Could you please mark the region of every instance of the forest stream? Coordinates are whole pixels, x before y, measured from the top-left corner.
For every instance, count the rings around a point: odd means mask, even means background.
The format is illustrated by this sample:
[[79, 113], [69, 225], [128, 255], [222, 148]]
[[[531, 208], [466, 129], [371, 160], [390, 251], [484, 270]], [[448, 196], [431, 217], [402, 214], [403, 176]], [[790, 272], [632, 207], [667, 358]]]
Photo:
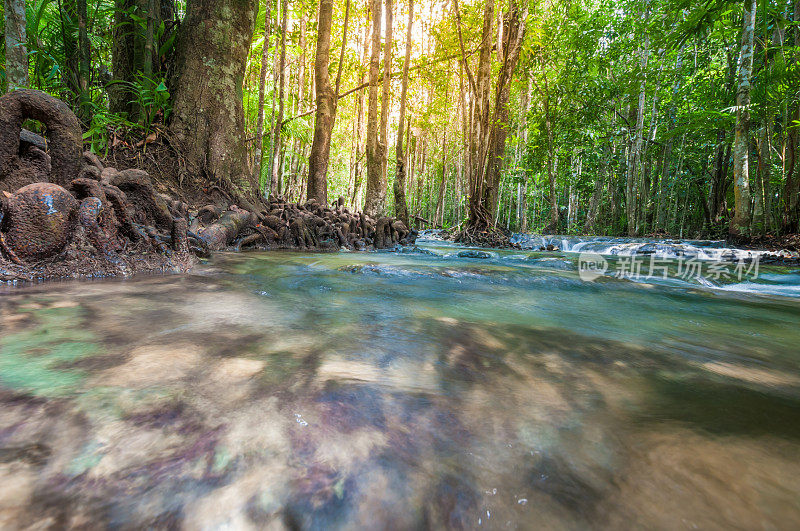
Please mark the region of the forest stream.
[[[800, 521], [800, 269], [765, 265], [727, 274], [707, 268], [686, 276], [684, 259], [740, 258], [748, 252], [723, 249], [714, 242], [665, 242], [599, 239], [517, 240], [523, 250], [466, 249], [423, 232], [416, 245], [391, 252], [308, 253], [285, 251], [217, 254], [188, 274], [99, 281], [76, 281], [0, 289], [0, 524], [0, 528], [307, 528], [670, 528], [798, 529]], [[578, 251], [604, 254], [606, 271], [589, 280], [583, 278]], [[629, 276], [631, 258], [659, 259], [659, 274]], [[572, 252], [534, 250], [549, 244]]]

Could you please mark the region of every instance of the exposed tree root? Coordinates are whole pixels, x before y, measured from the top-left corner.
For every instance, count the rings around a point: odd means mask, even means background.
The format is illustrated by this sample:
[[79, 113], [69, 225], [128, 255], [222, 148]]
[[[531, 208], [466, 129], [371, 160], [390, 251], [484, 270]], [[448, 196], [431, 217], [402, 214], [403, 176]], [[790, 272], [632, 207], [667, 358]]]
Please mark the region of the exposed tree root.
[[[279, 197], [270, 197], [269, 201], [243, 197], [220, 190], [215, 195], [222, 201], [193, 210], [187, 203], [159, 192], [147, 171], [131, 168], [120, 171], [107, 165], [92, 153], [80, 153], [80, 135], [75, 135], [72, 112], [50, 96], [33, 91], [18, 91], [0, 98], [0, 109], [11, 109], [12, 115], [0, 121], [0, 153], [8, 163], [0, 177], [0, 273], [1, 281], [27, 281], [39, 278], [84, 277], [127, 275], [137, 272], [183, 271], [192, 266], [195, 256], [207, 256], [213, 251], [254, 247], [263, 249], [290, 248], [313, 250], [388, 248], [401, 243], [413, 243], [416, 235], [401, 222], [388, 218], [373, 220], [361, 213], [352, 213], [340, 205], [334, 209], [309, 201], [303, 204], [288, 203]], [[37, 146], [46, 144], [38, 135], [19, 134], [21, 123], [28, 117], [34, 117], [57, 130], [56, 152], [45, 153]], [[23, 186], [10, 186], [15, 183], [27, 183]], [[54, 176], [59, 182], [48, 182]], [[53, 158], [52, 175], [49, 162]]]
[[512, 248], [517, 247], [509, 241], [510, 234], [508, 232], [496, 227], [472, 227], [468, 226], [453, 236], [454, 241], [463, 244], [473, 246], [501, 248]]

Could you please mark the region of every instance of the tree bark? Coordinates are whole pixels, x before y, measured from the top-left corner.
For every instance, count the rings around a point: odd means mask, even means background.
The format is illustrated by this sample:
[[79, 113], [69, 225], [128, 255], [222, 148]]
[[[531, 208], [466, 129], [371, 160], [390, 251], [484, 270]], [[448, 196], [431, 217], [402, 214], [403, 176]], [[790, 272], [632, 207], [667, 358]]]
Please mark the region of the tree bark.
[[253, 179], [247, 156], [243, 101], [243, 83], [246, 60], [254, 29], [255, 3], [243, 0], [188, 0], [185, 17], [179, 31], [176, 53], [175, 72], [171, 86], [174, 94], [171, 131], [186, 160], [189, 170], [201, 175], [204, 183], [221, 185], [236, 195], [256, 193], [259, 185]]
[[9, 92], [21, 88], [27, 88], [29, 82], [28, 73], [27, 37], [26, 28], [25, 0], [5, 0], [4, 4], [5, 22], [5, 36], [6, 74]]
[[[649, 60], [649, 33], [646, 28], [644, 44], [641, 52], [641, 73], [642, 77], [638, 97], [636, 120], [633, 142], [629, 153], [626, 180], [626, 213], [627, 231], [629, 236], [635, 236], [638, 230], [637, 223], [639, 207], [639, 188], [637, 184], [637, 172], [640, 164], [643, 141], [644, 114], [646, 94], [646, 73]], [[645, 11], [644, 17], [645, 27], [649, 16], [649, 4]]]
[[[354, 174], [354, 182], [352, 200], [352, 204], [355, 209], [359, 209], [361, 204], [363, 185], [363, 169], [364, 165], [361, 159], [362, 150], [366, 149], [367, 144], [365, 141], [364, 121], [365, 95], [362, 90], [358, 96], [357, 120], [356, 129], [356, 166]], [[359, 78], [360, 83], [363, 84], [368, 70], [363, 67], [367, 64], [367, 57], [369, 50], [368, 42], [370, 33], [370, 16], [369, 9], [367, 9], [367, 17], [364, 28], [361, 62], [362, 67], [360, 71]]]
[[400, 112], [396, 148], [396, 174], [393, 187], [395, 206], [395, 216], [410, 228], [407, 202], [405, 193], [406, 185], [406, 159], [403, 147], [403, 138], [404, 134], [407, 92], [411, 50], [411, 42], [414, 4], [413, 0], [409, 0], [405, 55], [404, 62], [400, 106]]
[[332, 12], [332, 1], [329, 6], [320, 5], [320, 16], [318, 28], [317, 54], [315, 64], [315, 82], [317, 102], [314, 136], [309, 163], [308, 198], [315, 199], [322, 205], [327, 204], [327, 169], [329, 161], [330, 144], [337, 111], [337, 98], [343, 66], [344, 54], [347, 38], [350, 2], [347, 0], [343, 30], [341, 50], [337, 74], [335, 89], [331, 87], [329, 77], [329, 64]]
[[287, 7], [287, 0], [281, 0], [281, 42], [280, 55], [277, 73], [279, 82], [278, 95], [278, 111], [274, 126], [274, 130], [272, 136], [274, 143], [272, 147], [271, 173], [270, 188], [271, 192], [277, 195], [281, 194], [282, 177], [281, 172], [282, 167], [281, 160], [282, 145], [281, 132], [283, 123], [285, 82], [286, 56]]
[[446, 128], [442, 136], [442, 148], [441, 159], [442, 171], [441, 178], [433, 220], [436, 224], [443, 225], [443, 220], [444, 200], [447, 183], [446, 176]]
[[470, 209], [468, 223], [471, 228], [488, 227], [491, 223], [493, 218], [483, 204], [483, 195], [485, 187], [486, 165], [484, 146], [488, 139], [489, 119], [491, 60], [491, 42], [494, 13], [494, 0], [486, 0], [483, 20], [481, 49], [477, 74], [473, 89], [473, 98], [474, 102], [469, 149], [472, 173], [469, 205]]
[[[379, 149], [378, 126], [378, 94], [380, 51], [380, 38], [382, 11], [382, 5], [381, 0], [372, 0], [372, 38], [369, 73], [369, 84], [367, 127], [367, 144], [366, 148], [367, 166], [367, 189], [364, 210], [367, 215], [375, 217], [382, 213], [385, 196], [385, 187], [381, 186], [382, 173], [381, 168], [382, 157]], [[383, 195], [380, 190], [384, 190]]]
[[732, 235], [749, 235], [751, 220], [751, 201], [749, 171], [749, 135], [750, 113], [749, 109], [750, 101], [751, 74], [753, 62], [754, 29], [755, 25], [757, 0], [745, 0], [739, 69], [739, 77], [737, 85], [736, 110], [736, 123], [733, 153], [734, 161], [734, 180], [735, 214], [728, 229]]
[[380, 142], [379, 146], [381, 163], [380, 213], [383, 214], [385, 210], [385, 198], [387, 193], [388, 171], [388, 148], [389, 144], [388, 135], [388, 118], [391, 105], [391, 95], [390, 91], [391, 87], [393, 23], [393, 0], [385, 0], [386, 4], [385, 11], [385, 21], [384, 60], [384, 70], [382, 82], [381, 114], [380, 123]]
[[506, 140], [510, 127], [510, 119], [509, 104], [511, 83], [516, 67], [525, 33], [524, 19], [526, 15], [513, 0], [510, 13], [508, 16], [503, 33], [502, 49], [498, 51], [498, 55], [502, 57], [503, 62], [498, 75], [495, 102], [495, 115], [491, 125], [489, 147], [489, 158], [483, 199], [484, 207], [487, 211], [491, 219], [495, 217], [498, 205], [498, 193], [500, 185], [502, 169], [504, 165]]

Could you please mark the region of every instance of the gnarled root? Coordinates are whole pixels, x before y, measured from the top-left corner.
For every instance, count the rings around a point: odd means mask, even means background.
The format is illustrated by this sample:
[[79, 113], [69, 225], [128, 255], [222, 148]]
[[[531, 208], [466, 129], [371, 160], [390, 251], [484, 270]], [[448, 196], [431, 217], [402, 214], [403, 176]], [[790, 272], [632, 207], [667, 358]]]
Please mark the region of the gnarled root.
[[168, 206], [164, 200], [155, 190], [149, 175], [145, 171], [134, 169], [130, 169], [115, 173], [108, 179], [107, 183], [120, 189], [125, 195], [129, 203], [133, 206], [138, 217], [137, 222], [148, 225], [153, 225], [160, 229], [171, 230], [173, 217]]
[[174, 218], [171, 236], [172, 238], [172, 247], [175, 252], [182, 253], [189, 253], [189, 246], [187, 230], [188, 225], [185, 218]]
[[250, 212], [243, 210], [235, 208], [225, 212], [216, 223], [198, 231], [198, 236], [202, 239], [211, 251], [220, 250], [231, 244], [238, 236], [241, 231], [252, 224], [253, 216]]
[[[65, 186], [78, 175], [81, 168], [82, 142], [82, 133], [79, 121], [74, 114], [65, 103], [41, 91], [24, 89], [14, 91], [0, 97], [0, 186], [8, 190], [14, 190], [34, 182], [49, 180], [56, 184]], [[48, 179], [43, 179], [41, 164], [30, 164], [19, 155], [22, 140], [39, 151], [33, 157], [43, 160], [44, 151], [35, 135], [21, 139], [22, 125], [27, 118], [41, 121], [47, 127], [47, 139], [48, 157], [45, 164], [53, 166]], [[28, 146], [27, 153], [31, 153], [32, 149]]]

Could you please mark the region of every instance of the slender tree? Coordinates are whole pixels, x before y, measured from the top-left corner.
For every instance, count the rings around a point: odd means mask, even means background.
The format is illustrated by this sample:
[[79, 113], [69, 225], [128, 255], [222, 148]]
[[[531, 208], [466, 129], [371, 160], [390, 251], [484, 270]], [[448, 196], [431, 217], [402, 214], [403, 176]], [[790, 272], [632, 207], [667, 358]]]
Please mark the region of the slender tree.
[[366, 152], [367, 164], [367, 186], [364, 210], [369, 216], [376, 217], [382, 212], [385, 195], [381, 195], [381, 162], [382, 158], [379, 149], [378, 124], [378, 93], [380, 54], [380, 38], [382, 14], [382, 0], [372, 0], [371, 12], [372, 16], [372, 36], [369, 75], [369, 89], [368, 102]]
[[751, 217], [751, 202], [749, 168], [749, 143], [751, 74], [753, 65], [753, 50], [757, 0], [745, 0], [740, 52], [736, 98], [736, 120], [735, 137], [733, 150], [734, 164], [734, 179], [735, 213], [730, 225], [730, 233], [736, 235], [747, 235], [750, 229]]
[[649, 3], [644, 10], [644, 22], [645, 32], [644, 41], [640, 53], [641, 80], [639, 84], [639, 90], [637, 104], [635, 128], [633, 134], [632, 143], [629, 150], [626, 177], [626, 217], [629, 237], [636, 235], [638, 230], [637, 222], [640, 192], [638, 185], [638, 175], [644, 139], [644, 124], [647, 72], [650, 50], [650, 38], [647, 26], [647, 21], [649, 17], [650, 8]]
[[278, 110], [274, 125], [274, 129], [271, 138], [273, 138], [272, 155], [270, 167], [271, 173], [270, 190], [277, 195], [281, 195], [281, 183], [282, 179], [281, 172], [282, 167], [281, 152], [282, 141], [281, 136], [282, 125], [283, 127], [285, 82], [286, 74], [286, 43], [287, 21], [287, 0], [281, 0], [281, 34], [280, 55], [277, 72], [278, 80]]
[[4, 0], [5, 26], [6, 73], [9, 91], [21, 88], [28, 87], [28, 74], [29, 66], [28, 61], [25, 4], [25, 0]]
[[327, 172], [331, 138], [334, 120], [336, 99], [329, 77], [329, 63], [333, 0], [320, 0], [319, 7], [317, 45], [315, 64], [315, 80], [316, 102], [314, 136], [309, 159], [309, 172], [307, 190], [307, 199], [316, 199], [320, 204], [327, 205]]
[[[784, 232], [795, 232], [799, 229], [800, 213], [800, 101], [795, 101], [792, 115], [792, 122], [788, 130], [786, 142], [786, 174], [783, 195], [783, 210], [782, 223]], [[800, 57], [800, 0], [794, 0], [793, 20], [795, 24], [793, 31], [796, 52]]]
[[498, 200], [498, 195], [505, 158], [507, 136], [510, 129], [510, 115], [509, 104], [511, 83], [518, 61], [525, 33], [525, 22], [526, 13], [512, 0], [509, 13], [506, 18], [502, 33], [503, 37], [499, 40], [498, 55], [502, 58], [502, 62], [497, 81], [494, 109], [495, 116], [491, 126], [489, 145], [489, 156], [486, 180], [483, 199], [484, 207], [490, 215], [490, 219], [494, 218], [497, 212]]
[[264, 34], [262, 47], [261, 66], [259, 74], [258, 103], [255, 145], [255, 151], [252, 181], [260, 186], [261, 171], [263, 155], [264, 126], [266, 87], [266, 81], [269, 65], [270, 20], [271, 0], [265, 1], [264, 26]]
[[409, 226], [409, 218], [406, 197], [406, 160], [403, 143], [408, 85], [409, 69], [411, 54], [411, 41], [413, 21], [414, 1], [408, 0], [408, 16], [404, 62], [397, 138], [396, 147], [396, 174], [393, 187], [396, 217]]

